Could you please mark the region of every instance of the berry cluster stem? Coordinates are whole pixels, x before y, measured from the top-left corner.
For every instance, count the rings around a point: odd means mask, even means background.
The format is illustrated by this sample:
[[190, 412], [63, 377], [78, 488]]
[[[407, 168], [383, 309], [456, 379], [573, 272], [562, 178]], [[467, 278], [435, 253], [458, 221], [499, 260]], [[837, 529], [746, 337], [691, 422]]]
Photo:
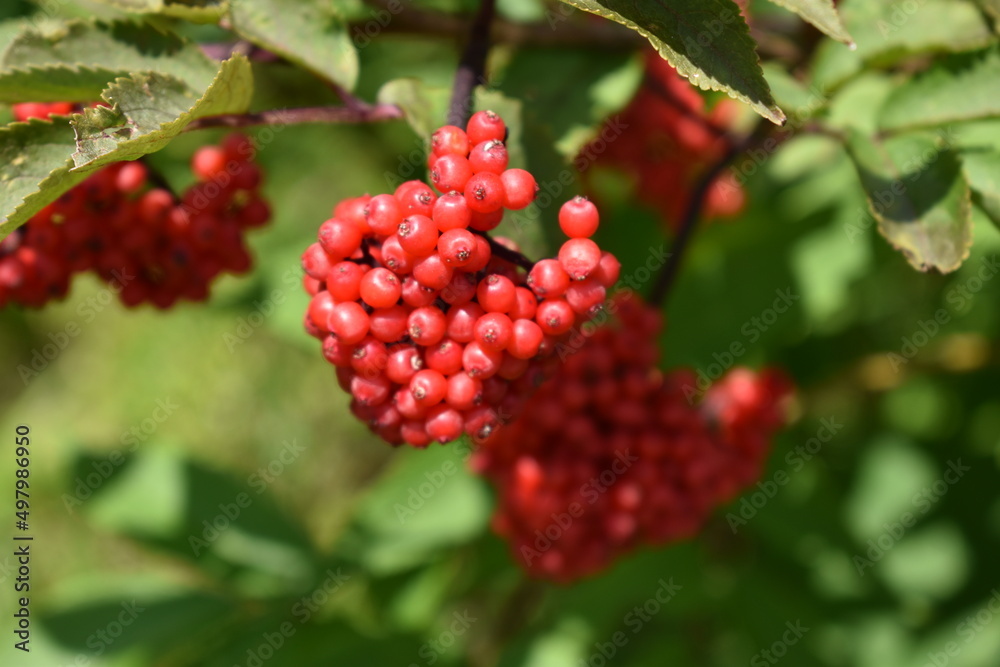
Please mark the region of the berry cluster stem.
[[479, 9], [470, 27], [469, 39], [456, 72], [447, 120], [449, 124], [462, 127], [467, 123], [472, 111], [472, 97], [475, 86], [485, 80], [485, 66], [490, 44], [490, 36], [491, 26], [495, 11], [495, 0], [482, 0]]
[[757, 124], [754, 130], [741, 141], [731, 142], [722, 156], [699, 178], [693, 189], [682, 219], [681, 224], [673, 245], [671, 254], [650, 293], [648, 302], [655, 306], [663, 306], [676, 280], [682, 261], [699, 220], [712, 184], [735, 159], [764, 139], [772, 131], [772, 127], [762, 121]]
[[353, 104], [346, 106], [327, 106], [278, 109], [240, 114], [227, 114], [196, 119], [186, 127], [185, 132], [219, 127], [236, 128], [260, 125], [285, 125], [315, 123], [356, 123], [379, 122], [401, 119], [405, 116], [399, 106], [388, 104]]

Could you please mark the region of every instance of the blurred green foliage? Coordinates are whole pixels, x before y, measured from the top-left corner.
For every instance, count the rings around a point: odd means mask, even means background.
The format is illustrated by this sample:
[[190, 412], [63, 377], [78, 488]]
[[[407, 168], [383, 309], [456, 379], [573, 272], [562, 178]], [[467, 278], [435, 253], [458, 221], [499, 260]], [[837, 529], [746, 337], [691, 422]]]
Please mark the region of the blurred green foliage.
[[[693, 245], [669, 306], [663, 344], [665, 366], [689, 365], [706, 373], [731, 364], [785, 367], [800, 388], [792, 426], [776, 439], [771, 464], [758, 486], [719, 512], [695, 541], [633, 554], [601, 576], [568, 588], [526, 580], [490, 529], [491, 491], [465, 467], [467, 443], [419, 451], [389, 450], [352, 418], [330, 367], [300, 327], [307, 298], [299, 285], [298, 255], [339, 198], [386, 191], [423, 142], [405, 123], [372, 126], [288, 126], [256, 131], [275, 220], [251, 239], [258, 260], [251, 276], [221, 280], [207, 305], [126, 312], [93, 279], [77, 279], [70, 299], [37, 312], [0, 312], [0, 429], [11, 442], [16, 424], [32, 427], [32, 652], [24, 655], [10, 646], [17, 562], [8, 548], [0, 555], [5, 665], [144, 667], [500, 665], [538, 667], [774, 664], [881, 667], [1000, 665], [1000, 501], [996, 495], [1000, 446], [998, 230], [977, 210], [971, 258], [953, 275], [919, 274], [876, 233], [846, 153], [831, 138], [796, 133], [771, 157], [736, 165], [749, 188], [749, 208], [737, 221], [706, 223]], [[627, 54], [537, 48], [496, 55], [497, 89], [485, 98], [520, 115], [518, 158], [544, 181], [554, 181], [593, 126], [628, 99], [638, 80], [638, 63]], [[414, 75], [428, 91], [448, 89], [458, 55], [453, 43], [386, 35], [360, 50], [359, 95], [372, 100], [386, 82]], [[637, 202], [619, 174], [591, 173], [603, 205], [601, 243], [620, 256], [628, 272], [664, 243], [663, 223]], [[892, 59], [856, 35], [857, 55], [821, 48], [821, 76], [843, 89], [829, 115], [836, 126], [874, 129], [873, 99], [886, 97], [894, 84], [886, 72], [853, 76], [849, 70]], [[337, 98], [310, 75], [281, 64], [255, 64], [257, 109], [326, 103]], [[176, 187], [187, 185], [186, 160], [195, 147], [221, 134], [186, 134], [150, 159]], [[18, 370], [72, 321], [82, 329], [37, 376], [23, 382]], [[504, 223], [529, 247], [540, 250], [554, 227], [549, 210], [540, 219]], [[989, 121], [955, 127], [961, 147], [1000, 145], [1000, 123]], [[545, 20], [538, 2], [508, 0], [499, 4], [510, 19]], [[764, 315], [780, 291], [791, 291], [794, 306], [771, 322]], [[0, 459], [0, 476], [13, 481], [13, 452]], [[12, 17], [31, 9], [20, 1], [2, 7]], [[668, 584], [678, 588], [666, 604], [655, 597]], [[733, 342], [742, 342], [745, 355], [725, 357]]]

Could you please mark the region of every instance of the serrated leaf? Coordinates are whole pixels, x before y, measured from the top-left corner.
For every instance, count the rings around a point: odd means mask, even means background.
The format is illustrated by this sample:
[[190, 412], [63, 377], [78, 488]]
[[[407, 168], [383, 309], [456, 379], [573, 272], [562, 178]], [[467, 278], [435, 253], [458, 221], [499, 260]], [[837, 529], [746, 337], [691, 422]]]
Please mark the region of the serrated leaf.
[[754, 42], [736, 4], [730, 0], [561, 0], [566, 4], [623, 24], [648, 39], [664, 59], [671, 63], [680, 74], [702, 89], [720, 90], [748, 104], [761, 115], [777, 124], [783, 124], [785, 116], [775, 103], [761, 69]]
[[72, 67], [68, 66], [53, 66], [11, 69], [0, 72], [0, 102], [15, 103], [31, 101], [36, 102], [90, 102], [98, 98], [102, 90], [120, 73], [110, 70]]
[[797, 14], [803, 19], [834, 39], [849, 44], [853, 44], [853, 40], [844, 26], [835, 6], [831, 0], [771, 0], [772, 2]]
[[88, 171], [112, 162], [134, 159], [161, 149], [195, 119], [206, 116], [246, 112], [252, 96], [253, 81], [250, 63], [243, 55], [237, 55], [224, 62], [211, 85], [204, 91], [194, 89], [175, 77], [157, 73], [139, 73], [116, 80], [102, 96], [105, 101], [114, 105], [113, 109], [102, 107], [89, 109], [83, 114], [74, 117], [73, 124], [76, 131], [77, 151], [72, 155], [77, 170], [86, 166]]
[[358, 57], [345, 20], [336, 10], [334, 2], [302, 2], [298, 0], [231, 0], [229, 19], [235, 32], [257, 45], [276, 53], [349, 90], [353, 89], [358, 75]]
[[1000, 227], [1000, 153], [968, 153], [963, 155], [963, 167], [972, 189], [974, 203], [984, 211], [994, 224]]
[[0, 240], [6, 236], [66, 190], [83, 180], [86, 175], [70, 173], [71, 158], [75, 145], [68, 118], [58, 118], [52, 121], [34, 119], [24, 123], [14, 123], [0, 129]]
[[[0, 64], [0, 71], [28, 68], [60, 67], [83, 68], [114, 73], [104, 84], [119, 76], [139, 71], [152, 71], [170, 75], [199, 90], [203, 90], [211, 84], [218, 70], [218, 63], [205, 56], [197, 46], [174, 35], [161, 32], [150, 25], [128, 21], [121, 21], [109, 23], [72, 21], [56, 32], [44, 34], [37, 30], [29, 30], [19, 35], [6, 51]], [[94, 100], [102, 89], [94, 91]]]
[[1000, 50], [993, 48], [982, 52], [939, 60], [926, 71], [895, 88], [880, 111], [879, 126], [884, 129], [896, 130], [918, 128], [1000, 116], [1000, 96], [996, 95], [1000, 87]]
[[922, 271], [933, 269], [946, 273], [956, 270], [968, 256], [972, 241], [970, 189], [957, 155], [949, 145], [928, 134], [907, 134], [879, 143], [856, 130], [849, 129], [846, 146], [855, 166], [880, 233], [907, 258], [911, 265]]

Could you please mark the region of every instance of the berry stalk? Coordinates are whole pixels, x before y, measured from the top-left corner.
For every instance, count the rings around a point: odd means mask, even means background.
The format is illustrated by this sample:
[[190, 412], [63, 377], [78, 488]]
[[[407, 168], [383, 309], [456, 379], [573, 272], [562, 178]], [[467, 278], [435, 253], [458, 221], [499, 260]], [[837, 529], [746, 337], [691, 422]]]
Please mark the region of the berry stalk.
[[455, 126], [465, 126], [469, 119], [472, 107], [472, 96], [475, 86], [485, 81], [485, 66], [490, 44], [490, 31], [495, 9], [495, 0], [482, 0], [479, 10], [470, 28], [469, 40], [464, 51], [456, 73], [447, 119], [447, 124]]

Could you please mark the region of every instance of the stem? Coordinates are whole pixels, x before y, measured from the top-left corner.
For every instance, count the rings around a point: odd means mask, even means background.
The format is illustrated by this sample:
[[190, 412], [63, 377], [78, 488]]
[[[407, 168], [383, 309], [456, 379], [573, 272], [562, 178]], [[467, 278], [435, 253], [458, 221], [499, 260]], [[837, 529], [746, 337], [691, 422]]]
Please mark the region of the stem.
[[394, 105], [384, 104], [366, 105], [307, 107], [284, 109], [277, 109], [241, 114], [229, 114], [199, 118], [188, 125], [184, 131], [192, 131], [219, 127], [236, 128], [260, 125], [284, 125], [314, 123], [353, 123], [380, 122], [404, 118], [402, 110]]
[[649, 304], [656, 306], [662, 306], [673, 287], [682, 261], [702, 212], [707, 196], [712, 185], [734, 159], [755, 145], [772, 131], [772, 127], [765, 121], [760, 121], [752, 132], [741, 141], [729, 144], [725, 152], [697, 181], [682, 217], [680, 228], [673, 244], [672, 251], [649, 296]]
[[470, 229], [469, 231], [486, 239], [490, 246], [492, 255], [516, 265], [530, 272], [535, 263], [519, 252], [506, 247], [499, 243], [487, 233], [477, 230]]
[[476, 85], [485, 81], [485, 68], [490, 42], [490, 32], [495, 6], [495, 0], [481, 0], [480, 8], [470, 27], [469, 39], [456, 72], [447, 123], [464, 128], [471, 114], [473, 92]]

